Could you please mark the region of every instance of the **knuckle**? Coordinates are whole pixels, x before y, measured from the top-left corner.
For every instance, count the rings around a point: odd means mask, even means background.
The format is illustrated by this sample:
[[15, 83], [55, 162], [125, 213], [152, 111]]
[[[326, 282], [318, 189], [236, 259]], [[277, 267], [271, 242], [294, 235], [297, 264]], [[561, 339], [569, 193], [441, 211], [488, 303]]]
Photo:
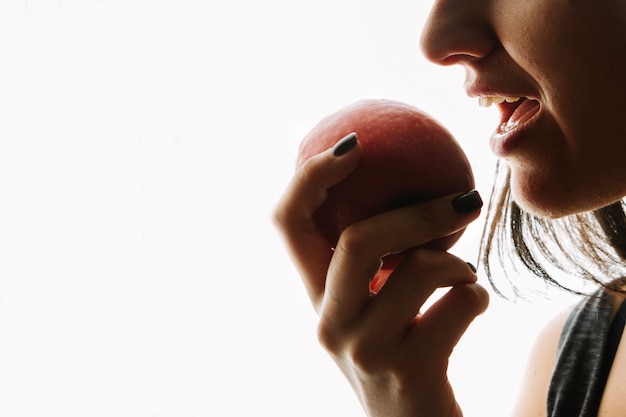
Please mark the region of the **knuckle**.
[[355, 342], [350, 347], [348, 354], [351, 363], [354, 368], [357, 369], [366, 374], [376, 374], [380, 372], [382, 366], [380, 357], [370, 345], [362, 342]]
[[280, 230], [284, 229], [286, 223], [287, 223], [286, 219], [288, 218], [287, 212], [282, 204], [280, 204], [274, 208], [271, 214], [271, 220], [274, 226], [275, 227]]
[[320, 320], [317, 329], [317, 335], [318, 341], [323, 348], [330, 353], [335, 355], [340, 353], [344, 344], [343, 339], [340, 335], [336, 328], [324, 320]]
[[271, 220], [273, 225], [279, 233], [283, 236], [289, 236], [296, 227], [301, 227], [303, 222], [299, 222], [293, 212], [293, 208], [288, 206], [284, 204], [280, 204], [282, 205], [277, 206], [271, 214]]
[[315, 156], [310, 159], [304, 162], [297, 170], [295, 175], [303, 178], [307, 178], [316, 176], [316, 167], [319, 157], [320, 156]]
[[381, 263], [381, 258], [385, 252], [379, 246], [380, 239], [374, 237], [374, 231], [363, 222], [353, 224], [347, 227], [341, 234], [335, 248], [336, 259], [338, 264], [343, 263], [344, 267], [348, 264], [355, 262], [359, 264], [362, 269], [367, 268], [372, 273], [372, 277], [380, 267]]
[[486, 289], [479, 285], [475, 284], [476, 285], [469, 285], [462, 288], [466, 291], [464, 295], [467, 303], [471, 312], [477, 315], [480, 314], [486, 310], [489, 304], [489, 294]]
[[349, 253], [366, 253], [365, 251], [373, 248], [372, 243], [376, 241], [375, 237], [373, 235], [373, 231], [367, 226], [366, 222], [359, 222], [349, 225], [341, 234], [336, 248], [344, 250]]
[[349, 367], [365, 374], [375, 374], [382, 368], [381, 361], [376, 348], [369, 339], [365, 339], [356, 334], [338, 328], [320, 321], [317, 330], [317, 335], [319, 343], [328, 353], [337, 358], [341, 358], [341, 362], [349, 363]]

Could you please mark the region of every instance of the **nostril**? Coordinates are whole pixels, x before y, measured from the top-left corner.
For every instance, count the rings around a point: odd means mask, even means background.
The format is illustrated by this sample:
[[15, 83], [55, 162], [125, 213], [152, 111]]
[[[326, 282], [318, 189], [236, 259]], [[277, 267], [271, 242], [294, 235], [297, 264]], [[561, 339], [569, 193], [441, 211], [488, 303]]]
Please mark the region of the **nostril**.
[[438, 64], [444, 66], [448, 66], [458, 64], [467, 63], [482, 57], [480, 56], [465, 54], [453, 54], [439, 61]]
[[420, 45], [424, 55], [428, 60], [441, 65], [450, 65], [462, 63], [482, 58], [490, 54], [498, 44], [498, 38], [489, 25], [484, 15], [479, 8], [467, 9], [462, 6], [466, 3], [440, 1], [435, 4], [421, 34]]
[[429, 60], [437, 64], [444, 65], [449, 65], [466, 63], [486, 57], [493, 51], [497, 44], [497, 38], [489, 31], [483, 28], [473, 27], [475, 28], [459, 29], [444, 32], [438, 31], [423, 31], [421, 41], [421, 47], [425, 57]]

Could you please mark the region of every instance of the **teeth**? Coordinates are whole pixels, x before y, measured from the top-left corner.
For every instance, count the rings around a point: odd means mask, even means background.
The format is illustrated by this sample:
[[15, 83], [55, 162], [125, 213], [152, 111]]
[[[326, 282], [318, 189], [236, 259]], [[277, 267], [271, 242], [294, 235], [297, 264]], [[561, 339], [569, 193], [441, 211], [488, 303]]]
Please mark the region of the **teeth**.
[[484, 107], [489, 107], [493, 104], [499, 104], [505, 102], [509, 103], [513, 103], [519, 101], [522, 97], [515, 97], [493, 96], [484, 96], [478, 98], [479, 106]]
[[479, 106], [483, 107], [487, 107], [491, 106], [492, 103], [493, 105], [493, 101], [492, 97], [480, 97], [478, 98]]
[[517, 121], [513, 122], [509, 121], [506, 122], [501, 124], [499, 131], [501, 133], [507, 133], [515, 129], [519, 126], [519, 122]]

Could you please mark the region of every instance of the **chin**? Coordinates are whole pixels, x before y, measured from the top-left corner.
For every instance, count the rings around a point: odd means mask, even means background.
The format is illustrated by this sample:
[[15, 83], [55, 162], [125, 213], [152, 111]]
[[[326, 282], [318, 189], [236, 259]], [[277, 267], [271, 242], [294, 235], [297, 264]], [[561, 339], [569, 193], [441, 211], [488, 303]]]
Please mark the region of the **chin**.
[[513, 195], [513, 199], [518, 206], [523, 210], [537, 217], [543, 218], [556, 219], [560, 218], [580, 212], [582, 210], [577, 210], [567, 209], [561, 206], [557, 206], [543, 202], [540, 204], [535, 201], [530, 201], [526, 199], [520, 198]]
[[520, 181], [520, 178], [537, 178], [526, 175], [516, 175], [516, 171], [512, 169], [510, 180], [510, 190], [512, 201], [516, 203], [520, 208], [526, 212], [538, 217], [556, 218], [561, 217], [566, 214], [561, 214], [564, 210], [558, 207], [553, 200], [552, 196], [548, 195], [536, 181], [530, 182], [524, 181]]
[[601, 208], [621, 200], [624, 196], [620, 194], [608, 196], [604, 195], [599, 195], [595, 192], [591, 191], [586, 193], [581, 192], [580, 187], [574, 190], [566, 188], [555, 190], [549, 190], [538, 187], [521, 187], [512, 181], [511, 186], [512, 199], [523, 210], [537, 217], [556, 219]]
[[548, 187], [537, 178], [532, 182], [521, 183], [512, 176], [510, 185], [512, 198], [515, 203], [523, 210], [535, 216], [545, 218], [556, 219], [601, 207], [604, 203], [599, 205], [590, 203], [598, 200], [594, 198], [581, 198], [579, 193], [572, 191], [581, 191], [571, 189], [562, 185], [558, 187]]

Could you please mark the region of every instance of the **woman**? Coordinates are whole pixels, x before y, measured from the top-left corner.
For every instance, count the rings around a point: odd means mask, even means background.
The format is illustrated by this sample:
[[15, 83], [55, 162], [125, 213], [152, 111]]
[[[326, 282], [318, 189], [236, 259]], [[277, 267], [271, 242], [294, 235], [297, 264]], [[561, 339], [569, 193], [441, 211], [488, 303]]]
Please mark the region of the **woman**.
[[[535, 345], [515, 416], [625, 416], [626, 343], [620, 346], [622, 286], [617, 278], [625, 275], [626, 222], [620, 201], [626, 194], [626, 130], [620, 119], [626, 112], [626, 13], [625, 0], [473, 0], [436, 0], [422, 35], [422, 47], [427, 58], [441, 65], [461, 65], [466, 71], [465, 90], [483, 105], [498, 105], [502, 115], [489, 147], [501, 160], [488, 214], [488, 225], [483, 240], [483, 260], [489, 273], [492, 255], [500, 255], [505, 266], [516, 269], [519, 261], [537, 275], [559, 285], [549, 272], [553, 266], [597, 283], [601, 288], [578, 307], [549, 323]], [[368, 283], [378, 267], [380, 257], [389, 251], [410, 248], [463, 227], [478, 217], [482, 203], [477, 192], [455, 195], [378, 215], [345, 230], [333, 254], [311, 220], [311, 213], [324, 201], [326, 189], [346, 177], [359, 161], [359, 141], [351, 137], [339, 142], [334, 149], [310, 160], [294, 177], [276, 211], [276, 220], [320, 317], [319, 338], [353, 386], [368, 416], [462, 416], [446, 374], [448, 357], [471, 321], [488, 307], [488, 292], [477, 283], [474, 268], [448, 253], [413, 250], [377, 295], [370, 295]], [[437, 287], [450, 286], [451, 290], [430, 308], [420, 312], [421, 306]]]

